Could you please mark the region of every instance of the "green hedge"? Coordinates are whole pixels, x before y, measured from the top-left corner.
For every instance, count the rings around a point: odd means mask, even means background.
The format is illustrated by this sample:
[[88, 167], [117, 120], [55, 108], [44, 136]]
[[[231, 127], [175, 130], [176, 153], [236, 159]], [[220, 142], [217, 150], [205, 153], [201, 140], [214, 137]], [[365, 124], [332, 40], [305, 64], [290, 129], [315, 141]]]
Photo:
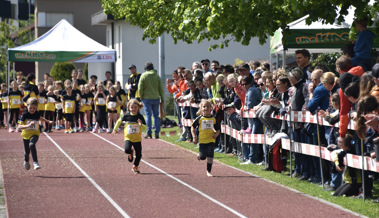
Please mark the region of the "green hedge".
[[54, 79], [56, 81], [61, 80], [63, 83], [66, 79], [70, 79], [71, 77], [71, 73], [75, 68], [75, 66], [70, 62], [56, 62], [51, 69], [50, 74]]

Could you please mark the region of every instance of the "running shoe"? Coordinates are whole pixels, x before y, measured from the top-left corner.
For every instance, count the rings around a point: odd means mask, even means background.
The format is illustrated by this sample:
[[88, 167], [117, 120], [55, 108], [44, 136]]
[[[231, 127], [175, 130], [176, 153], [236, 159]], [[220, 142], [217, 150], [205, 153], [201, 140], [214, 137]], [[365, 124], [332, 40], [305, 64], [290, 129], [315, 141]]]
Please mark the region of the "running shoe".
[[133, 166], [132, 171], [136, 174], [140, 174], [140, 172], [138, 166]]
[[112, 133], [112, 130], [111, 129], [107, 129], [107, 133]]
[[65, 133], [65, 134], [69, 133], [69, 132], [66, 128]]
[[11, 126], [9, 129], [10, 134], [12, 132], [14, 132], [13, 128]]
[[101, 127], [98, 131], [98, 133], [104, 133], [104, 131]]
[[33, 162], [34, 168], [34, 170], [37, 170], [41, 168], [38, 162]]
[[18, 128], [15, 130], [18, 132], [22, 132], [22, 130]]
[[69, 133], [74, 133], [74, 130], [73, 129], [69, 129], [68, 132]]
[[94, 127], [92, 130], [92, 133], [96, 133], [97, 131], [96, 127], [95, 129]]
[[29, 170], [30, 168], [30, 163], [28, 161], [24, 161], [24, 166], [25, 170]]
[[208, 170], [207, 172], [207, 176], [209, 177], [213, 177], [213, 176]]
[[134, 150], [132, 149], [130, 154], [128, 156], [128, 161], [131, 162], [132, 162], [134, 158], [133, 153], [134, 155]]

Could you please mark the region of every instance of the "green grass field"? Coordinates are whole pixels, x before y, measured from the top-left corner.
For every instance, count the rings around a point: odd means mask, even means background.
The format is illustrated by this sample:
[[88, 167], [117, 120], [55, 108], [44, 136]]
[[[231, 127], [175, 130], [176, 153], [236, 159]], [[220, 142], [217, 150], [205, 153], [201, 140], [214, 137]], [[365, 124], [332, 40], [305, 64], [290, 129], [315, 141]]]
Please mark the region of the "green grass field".
[[[254, 174], [263, 178], [283, 185], [314, 197], [328, 201], [355, 212], [370, 217], [379, 217], [379, 203], [372, 203], [372, 199], [367, 199], [364, 203], [362, 199], [353, 199], [349, 197], [335, 197], [331, 195], [331, 192], [321, 190], [324, 189], [315, 184], [312, 184], [306, 181], [300, 181], [295, 178], [291, 178], [285, 174], [290, 172], [279, 173], [268, 171], [261, 171], [265, 167], [250, 164], [246, 165], [241, 165], [238, 161], [237, 157], [218, 153], [215, 153], [215, 160], [228, 165], [245, 171]], [[172, 143], [191, 151], [198, 153], [198, 149], [195, 144], [183, 142], [176, 142], [179, 138], [180, 131], [178, 127], [174, 127], [172, 128], [162, 128], [161, 131], [163, 131], [168, 135], [170, 131], [176, 131], [178, 135], [169, 136], [160, 136], [162, 140]], [[379, 197], [379, 182], [375, 180], [373, 193], [375, 198]], [[176, 121], [178, 120], [172, 116], [167, 117]]]

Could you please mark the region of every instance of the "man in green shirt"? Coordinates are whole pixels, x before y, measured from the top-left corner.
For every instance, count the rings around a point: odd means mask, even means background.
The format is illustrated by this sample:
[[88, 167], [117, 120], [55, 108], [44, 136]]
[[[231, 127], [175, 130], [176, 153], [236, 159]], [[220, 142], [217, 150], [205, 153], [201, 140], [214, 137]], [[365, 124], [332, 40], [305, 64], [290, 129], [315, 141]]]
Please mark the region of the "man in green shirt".
[[147, 133], [145, 138], [152, 138], [152, 123], [151, 116], [153, 115], [154, 119], [155, 131], [155, 138], [159, 138], [160, 127], [159, 112], [160, 105], [163, 106], [164, 104], [164, 93], [162, 83], [160, 78], [158, 75], [156, 70], [154, 70], [154, 65], [150, 62], [145, 63], [145, 70], [146, 72], [141, 75], [138, 85], [139, 94], [142, 101], [144, 105], [144, 110], [146, 115]]

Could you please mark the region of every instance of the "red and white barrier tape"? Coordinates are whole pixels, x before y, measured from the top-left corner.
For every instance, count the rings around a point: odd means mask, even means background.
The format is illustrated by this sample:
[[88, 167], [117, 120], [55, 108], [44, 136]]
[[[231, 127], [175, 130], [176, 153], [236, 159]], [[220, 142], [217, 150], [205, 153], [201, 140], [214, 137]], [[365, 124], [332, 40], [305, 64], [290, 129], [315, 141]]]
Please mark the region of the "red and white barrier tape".
[[192, 103], [189, 101], [184, 101], [186, 102], [178, 103], [178, 106], [182, 106], [189, 107], [199, 108], [199, 104], [197, 103]]
[[[230, 127], [222, 124], [221, 128], [221, 132], [231, 136], [244, 143], [264, 144], [264, 134], [247, 134], [241, 135], [238, 130], [233, 129]], [[298, 153], [319, 157], [319, 146], [303, 143], [298, 142], [294, 142], [293, 145], [292, 151]], [[347, 154], [345, 158], [345, 165], [347, 162], [347, 166], [359, 169], [362, 169], [362, 157], [357, 155]], [[375, 172], [379, 172], [379, 162], [372, 158], [368, 157], [364, 157], [364, 169], [369, 170]], [[330, 161], [334, 161], [331, 158], [331, 152], [324, 147], [321, 147], [322, 158]], [[290, 150], [290, 139], [282, 139], [282, 148], [286, 150]], [[266, 144], [271, 145], [273, 143], [272, 138], [266, 137]]]

